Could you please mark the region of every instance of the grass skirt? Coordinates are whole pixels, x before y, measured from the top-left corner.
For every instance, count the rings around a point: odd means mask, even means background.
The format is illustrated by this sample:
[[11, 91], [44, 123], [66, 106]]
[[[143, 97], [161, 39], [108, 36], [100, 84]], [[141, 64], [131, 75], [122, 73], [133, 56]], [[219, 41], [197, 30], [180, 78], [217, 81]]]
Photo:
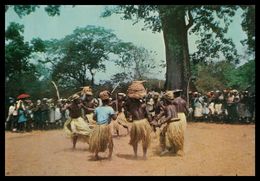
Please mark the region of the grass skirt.
[[160, 142], [161, 144], [165, 144], [167, 149], [171, 150], [172, 152], [176, 153], [180, 150], [183, 151], [184, 141], [184, 134], [186, 127], [186, 122], [182, 119], [179, 121], [172, 122], [168, 124], [163, 128], [161, 133], [160, 136]]
[[140, 141], [142, 140], [142, 143], [144, 147], [148, 147], [149, 146], [151, 141], [151, 137], [150, 135], [152, 131], [151, 127], [147, 119], [144, 119], [140, 120], [134, 120], [132, 124], [132, 126], [130, 132], [130, 140], [129, 144], [131, 145], [135, 145], [136, 144]]
[[64, 124], [64, 129], [65, 133], [68, 137], [73, 138], [74, 136], [78, 136], [78, 140], [81, 141], [85, 142], [89, 142], [89, 137], [93, 131], [94, 130], [89, 127], [88, 123], [85, 122], [83, 118], [79, 117], [80, 118], [73, 119], [69, 118]]
[[185, 131], [187, 126], [187, 122], [186, 117], [184, 113], [178, 113], [178, 118], [180, 118], [180, 120], [182, 123], [184, 130]]
[[118, 115], [116, 120], [114, 121], [113, 122], [113, 126], [114, 130], [120, 131], [119, 130], [119, 125], [122, 125], [124, 127], [128, 127], [128, 123], [124, 113], [122, 112], [121, 111]]
[[110, 128], [110, 125], [104, 124], [102, 125], [96, 125], [94, 129], [92, 135], [91, 133], [89, 144], [89, 148], [92, 153], [99, 152], [105, 152], [109, 144], [113, 144], [112, 136]]
[[86, 114], [87, 119], [89, 123], [89, 124], [94, 125], [96, 125], [96, 122], [93, 118], [94, 113], [88, 113], [90, 114]]

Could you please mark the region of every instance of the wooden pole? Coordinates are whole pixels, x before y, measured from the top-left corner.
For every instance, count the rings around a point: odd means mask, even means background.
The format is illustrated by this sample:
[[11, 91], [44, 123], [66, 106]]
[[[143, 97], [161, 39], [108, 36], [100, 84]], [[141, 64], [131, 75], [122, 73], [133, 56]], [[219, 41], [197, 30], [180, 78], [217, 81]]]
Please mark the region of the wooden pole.
[[60, 100], [60, 96], [58, 88], [54, 81], [51, 81], [54, 86], [56, 90], [56, 95], [57, 93], [58, 100]]

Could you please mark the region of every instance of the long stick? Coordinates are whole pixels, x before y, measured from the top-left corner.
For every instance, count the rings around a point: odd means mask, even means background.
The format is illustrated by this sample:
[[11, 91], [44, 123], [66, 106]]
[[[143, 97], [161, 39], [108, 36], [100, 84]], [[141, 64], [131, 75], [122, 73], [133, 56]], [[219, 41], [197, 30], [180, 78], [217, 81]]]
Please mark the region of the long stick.
[[113, 93], [118, 86], [120, 82], [118, 82], [115, 87], [112, 91], [111, 94]]
[[118, 113], [118, 102], [117, 93], [116, 96], [116, 110]]
[[60, 100], [60, 97], [58, 88], [54, 81], [51, 81], [54, 86], [56, 90], [56, 95], [57, 93], [58, 100]]
[[68, 99], [73, 96], [73, 95], [78, 94], [81, 92], [83, 92], [81, 91], [83, 90], [79, 91], [73, 94], [66, 99]]

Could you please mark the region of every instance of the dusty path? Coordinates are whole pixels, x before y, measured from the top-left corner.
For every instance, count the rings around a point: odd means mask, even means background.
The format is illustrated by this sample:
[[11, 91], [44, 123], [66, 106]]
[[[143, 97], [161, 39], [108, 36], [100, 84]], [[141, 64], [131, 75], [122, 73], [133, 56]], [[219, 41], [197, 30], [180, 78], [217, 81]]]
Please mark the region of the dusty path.
[[[168, 155], [161, 157], [158, 154], [159, 149], [158, 144], [158, 138], [154, 133], [151, 146], [148, 151], [148, 160], [141, 159], [142, 152], [140, 144], [138, 148], [139, 159], [134, 160], [132, 147], [128, 144], [129, 140], [129, 136], [114, 137], [114, 150], [111, 162], [105, 158], [109, 152], [99, 154], [105, 159], [98, 161], [92, 161], [93, 156], [88, 150], [88, 145], [83, 143], [78, 143], [75, 151], [71, 150], [72, 145], [70, 140], [66, 138], [62, 130], [44, 131], [34, 131], [31, 133], [15, 133], [5, 132], [5, 175], [80, 175], [84, 176], [101, 175], [189, 175], [255, 175], [255, 125], [235, 125], [204, 123], [189, 123], [187, 129], [185, 144], [185, 155], [182, 157], [178, 156]], [[121, 134], [127, 133], [123, 128]]]

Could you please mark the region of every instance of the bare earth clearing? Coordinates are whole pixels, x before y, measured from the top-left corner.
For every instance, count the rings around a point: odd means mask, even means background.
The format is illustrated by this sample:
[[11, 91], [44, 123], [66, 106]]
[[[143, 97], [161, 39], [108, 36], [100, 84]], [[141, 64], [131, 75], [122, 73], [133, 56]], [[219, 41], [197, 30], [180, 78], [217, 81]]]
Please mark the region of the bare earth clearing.
[[129, 140], [129, 135], [125, 136], [126, 130], [122, 128], [121, 132], [122, 136], [118, 137], [114, 136], [114, 148], [112, 160], [107, 160], [108, 151], [99, 154], [103, 159], [96, 161], [93, 160], [93, 154], [88, 151], [88, 144], [80, 142], [77, 143], [77, 149], [73, 152], [71, 140], [67, 138], [62, 130], [40, 131], [34, 131], [30, 133], [15, 133], [5, 132], [5, 175], [63, 175], [82, 176], [105, 175], [173, 175], [171, 176], [180, 175], [184, 176], [197, 175], [244, 175], [255, 176], [255, 125], [235, 125], [207, 123], [188, 123], [185, 141], [184, 156], [167, 155], [162, 157], [159, 156], [159, 140], [158, 134], [152, 133], [152, 143], [148, 151], [148, 160], [142, 160], [142, 149], [139, 143], [138, 152], [139, 157], [136, 161], [133, 157], [133, 152], [132, 147], [128, 144]]

